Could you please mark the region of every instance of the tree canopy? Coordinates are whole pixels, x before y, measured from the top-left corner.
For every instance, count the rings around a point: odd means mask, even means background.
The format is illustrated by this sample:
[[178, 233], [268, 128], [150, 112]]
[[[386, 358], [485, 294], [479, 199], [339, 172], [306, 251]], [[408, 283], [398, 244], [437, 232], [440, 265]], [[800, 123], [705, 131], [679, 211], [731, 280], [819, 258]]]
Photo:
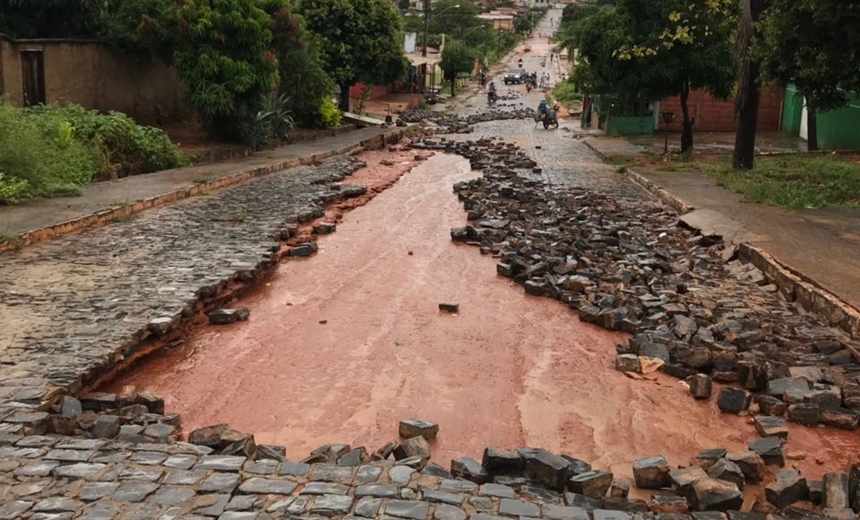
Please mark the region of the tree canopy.
[[463, 73], [471, 73], [473, 69], [475, 61], [475, 56], [465, 45], [455, 40], [447, 43], [442, 53], [442, 58], [441, 65], [445, 79], [451, 81], [451, 95], [455, 96], [455, 81], [458, 74]]
[[848, 102], [845, 90], [860, 90], [860, 2], [840, 0], [771, 0], [760, 24], [761, 37], [757, 41], [752, 53], [761, 65], [763, 77], [784, 87], [793, 83], [806, 100], [809, 111], [809, 149], [817, 149], [817, 130], [815, 112], [840, 108]]
[[734, 0], [617, 0], [615, 8], [599, 11], [586, 19], [578, 36], [579, 49], [590, 70], [589, 74], [597, 93], [610, 95], [624, 108], [677, 95], [681, 98], [683, 120], [682, 151], [692, 147], [692, 123], [687, 106], [688, 95], [692, 89], [707, 89], [716, 97], [727, 98], [731, 94], [735, 74], [732, 36], [736, 14]]
[[387, 0], [299, 0], [297, 10], [303, 17], [309, 30], [318, 35], [320, 56], [330, 77], [341, 87], [341, 107], [347, 110], [349, 101], [348, 91], [351, 86], [358, 82], [369, 84], [382, 84], [392, 82], [402, 78], [408, 69], [408, 63], [402, 50], [403, 30], [402, 20], [396, 6]]
[[278, 59], [271, 50], [273, 38], [271, 17], [255, 3], [242, 0], [186, 0], [174, 5], [163, 21], [171, 34], [172, 62], [186, 87], [189, 104], [199, 113], [208, 129], [217, 135], [257, 145], [262, 138], [256, 135], [255, 116], [263, 107], [263, 100], [274, 91], [278, 81]]

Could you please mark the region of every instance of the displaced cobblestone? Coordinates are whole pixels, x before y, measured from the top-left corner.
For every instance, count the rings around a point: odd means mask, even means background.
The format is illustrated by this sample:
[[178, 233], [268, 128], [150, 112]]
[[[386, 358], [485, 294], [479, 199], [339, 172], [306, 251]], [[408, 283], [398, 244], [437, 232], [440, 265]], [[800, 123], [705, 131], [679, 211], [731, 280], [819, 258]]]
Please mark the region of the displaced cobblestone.
[[[276, 239], [294, 232], [281, 224], [319, 215], [324, 203], [356, 190], [329, 188], [358, 166], [354, 159], [343, 158], [243, 185], [206, 200], [195, 200], [148, 213], [134, 220], [3, 256], [0, 288], [11, 297], [0, 303], [0, 320], [12, 324], [0, 339], [0, 519], [259, 519], [500, 520], [538, 518], [560, 520], [760, 520], [758, 513], [740, 513], [743, 486], [769, 478], [762, 455], [776, 462], [781, 455], [780, 422], [758, 421], [764, 433], [775, 435], [739, 453], [718, 449], [696, 455], [690, 467], [672, 470], [659, 455], [637, 465], [640, 485], [657, 488], [650, 502], [627, 498], [628, 486], [603, 469], [568, 456], [534, 448], [512, 450], [488, 447], [481, 462], [466, 457], [453, 461], [450, 471], [428, 462], [433, 426], [412, 424], [405, 430], [417, 446], [394, 443], [374, 452], [345, 445], [324, 445], [300, 462], [284, 460], [284, 447], [256, 445], [253, 437], [218, 424], [191, 436], [190, 443], [178, 442], [180, 419], [165, 412], [163, 401], [147, 394], [61, 396], [132, 352], [141, 338], [163, 335], [197, 308], [199, 298], [213, 298], [230, 280], [247, 281], [275, 258]], [[418, 145], [462, 154], [484, 171], [484, 178], [455, 187], [475, 224], [452, 234], [499, 258], [500, 274], [519, 280], [530, 294], [557, 297], [603, 327], [636, 333], [629, 345], [619, 345], [619, 355], [636, 357], [641, 367], [658, 359], [667, 372], [684, 378], [702, 370], [719, 383], [738, 383], [773, 400], [767, 409], [850, 426], [859, 382], [843, 339], [760, 286], [763, 280], [741, 264], [725, 269], [716, 249], [676, 225], [674, 215], [598, 162], [584, 146], [560, 132], [536, 135], [515, 114], [502, 122], [491, 116], [471, 120], [473, 136], [510, 136], [510, 142], [423, 142]], [[767, 485], [767, 507], [793, 518], [852, 517], [860, 507], [855, 496], [860, 468], [856, 465], [826, 480], [827, 487], [787, 473]], [[62, 280], [45, 275], [47, 262], [64, 267]], [[570, 176], [571, 159], [594, 170]], [[295, 257], [314, 252], [311, 243], [293, 247]], [[838, 417], [831, 411], [835, 404], [846, 406]], [[113, 250], [113, 258], [94, 251]], [[529, 145], [526, 153], [512, 141]]]

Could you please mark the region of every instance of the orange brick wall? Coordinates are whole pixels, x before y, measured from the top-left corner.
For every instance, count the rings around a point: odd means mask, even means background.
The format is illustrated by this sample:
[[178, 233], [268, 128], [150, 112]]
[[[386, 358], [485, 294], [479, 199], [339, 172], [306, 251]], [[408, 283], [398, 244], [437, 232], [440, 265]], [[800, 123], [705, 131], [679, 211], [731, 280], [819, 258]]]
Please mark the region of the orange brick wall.
[[[688, 103], [691, 117], [696, 119], [695, 129], [703, 131], [736, 131], [736, 123], [734, 111], [734, 99], [724, 101], [713, 98], [708, 92], [699, 90], [691, 92]], [[784, 94], [783, 90], [772, 88], [763, 88], [759, 110], [758, 131], [778, 131], [780, 122], [781, 110]], [[677, 96], [663, 100], [660, 104], [660, 112], [678, 112], [678, 122], [681, 118], [680, 100]], [[660, 129], [665, 128], [661, 118]], [[680, 126], [676, 122], [673, 127]], [[697, 113], [700, 107], [701, 111]]]

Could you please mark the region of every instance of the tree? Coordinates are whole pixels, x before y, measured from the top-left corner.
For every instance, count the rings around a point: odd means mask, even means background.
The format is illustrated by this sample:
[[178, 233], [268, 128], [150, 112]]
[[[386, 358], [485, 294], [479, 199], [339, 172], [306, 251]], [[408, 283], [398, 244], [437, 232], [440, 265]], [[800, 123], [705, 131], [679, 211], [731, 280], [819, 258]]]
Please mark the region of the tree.
[[163, 40], [163, 35], [155, 38], [153, 34], [147, 32], [160, 17], [172, 7], [174, 0], [108, 0], [103, 3], [103, 10], [99, 13], [98, 26], [98, 38], [129, 54], [140, 55], [148, 53]]
[[458, 73], [468, 73], [472, 72], [475, 61], [475, 55], [461, 43], [457, 41], [452, 41], [447, 43], [442, 53], [442, 58], [441, 65], [445, 79], [451, 81], [451, 97], [455, 96], [455, 85]]
[[301, 18], [291, 11], [289, 0], [258, 0], [260, 7], [271, 15], [273, 40], [272, 47], [278, 59], [279, 75], [279, 92], [286, 97], [286, 103], [288, 108], [299, 122], [307, 126], [325, 126], [322, 112], [324, 103], [332, 95], [335, 85], [324, 69], [319, 50], [319, 44], [312, 41], [314, 36], [307, 31]]
[[860, 89], [860, 3], [842, 0], [771, 0], [770, 5], [762, 18], [761, 27], [761, 36], [757, 41], [753, 53], [760, 62], [763, 76], [784, 88], [793, 83], [806, 100], [808, 128], [808, 150], [818, 150], [817, 113], [843, 107], [848, 101], [844, 89]]
[[245, 0], [182, 0], [170, 9], [164, 22], [171, 36], [172, 62], [187, 90], [187, 99], [190, 106], [197, 111], [206, 127], [213, 135], [258, 146], [264, 138], [256, 121], [257, 114], [263, 109], [266, 99], [275, 90], [278, 80], [278, 64], [276, 55], [270, 50], [273, 41], [271, 16], [252, 2]]
[[680, 149], [685, 152], [693, 147], [693, 121], [690, 117], [688, 103], [689, 93], [695, 89], [708, 89], [716, 98], [728, 98], [734, 82], [734, 64], [731, 44], [732, 22], [735, 15], [733, 0], [618, 0], [615, 8], [600, 12], [589, 17], [582, 28], [580, 51], [586, 60], [598, 88], [613, 95], [624, 104], [638, 104], [677, 95], [680, 99], [683, 129]]
[[326, 70], [340, 88], [341, 96], [341, 110], [349, 111], [349, 88], [357, 82], [369, 84], [389, 83], [402, 78], [408, 69], [408, 62], [403, 52], [402, 20], [396, 6], [387, 0], [299, 0], [297, 11], [303, 16], [308, 30], [319, 36], [320, 54]]
[[103, 3], [98, 0], [5, 0], [0, 3], [0, 33], [4, 33], [14, 38], [94, 38], [98, 32], [98, 23]]
[[741, 13], [738, 26], [736, 42], [739, 70], [738, 93], [736, 99], [735, 112], [738, 121], [733, 156], [733, 169], [752, 169], [754, 161], [755, 144], [760, 96], [760, 62], [751, 55], [752, 44], [757, 35], [757, 24], [766, 8], [768, 0], [741, 0]]

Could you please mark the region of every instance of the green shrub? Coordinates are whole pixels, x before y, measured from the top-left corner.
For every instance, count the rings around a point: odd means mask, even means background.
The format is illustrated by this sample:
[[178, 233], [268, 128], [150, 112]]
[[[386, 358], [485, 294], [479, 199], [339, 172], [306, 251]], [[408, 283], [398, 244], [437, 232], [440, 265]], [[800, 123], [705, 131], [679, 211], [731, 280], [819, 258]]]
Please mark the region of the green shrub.
[[322, 99], [319, 109], [319, 115], [320, 123], [323, 128], [339, 127], [342, 120], [342, 114], [337, 105], [328, 97]]
[[161, 21], [163, 31], [172, 36], [171, 46], [173, 50], [171, 62], [185, 86], [188, 104], [197, 111], [208, 131], [215, 136], [256, 146], [260, 145], [265, 136], [260, 133], [256, 117], [264, 107], [266, 96], [276, 90], [278, 78], [278, 59], [270, 48], [273, 41], [272, 17], [253, 2], [245, 0], [184, 0], [174, 4]]
[[78, 105], [70, 104], [62, 107], [51, 105], [42, 105], [25, 109], [45, 134], [60, 139], [65, 138], [57, 132], [68, 131], [63, 129], [70, 127], [76, 140], [97, 146], [99, 153], [103, 156], [107, 166], [120, 165], [129, 175], [170, 169], [190, 164], [190, 158], [179, 151], [166, 134], [160, 129], [139, 125], [127, 115], [115, 111], [105, 115], [93, 110], [88, 110]]
[[70, 129], [59, 120], [37, 122], [28, 111], [14, 107], [5, 102], [0, 102], [0, 169], [4, 174], [4, 191], [14, 192], [14, 196], [3, 200], [9, 202], [22, 196], [50, 196], [78, 194], [81, 186], [91, 181], [94, 174], [106, 164], [95, 146], [67, 137]]
[[7, 177], [4, 173], [0, 173], [0, 204], [12, 204], [18, 201], [27, 190], [29, 186], [28, 182], [25, 180]]
[[90, 182], [97, 173], [119, 164], [127, 174], [143, 173], [182, 166], [190, 163], [190, 158], [179, 152], [164, 132], [159, 129], [138, 125], [126, 115], [114, 112], [106, 115], [74, 105], [62, 107], [44, 105], [22, 109], [14, 107], [0, 98], [0, 203], [13, 203], [22, 197], [75, 195], [80, 193], [80, 187]]

